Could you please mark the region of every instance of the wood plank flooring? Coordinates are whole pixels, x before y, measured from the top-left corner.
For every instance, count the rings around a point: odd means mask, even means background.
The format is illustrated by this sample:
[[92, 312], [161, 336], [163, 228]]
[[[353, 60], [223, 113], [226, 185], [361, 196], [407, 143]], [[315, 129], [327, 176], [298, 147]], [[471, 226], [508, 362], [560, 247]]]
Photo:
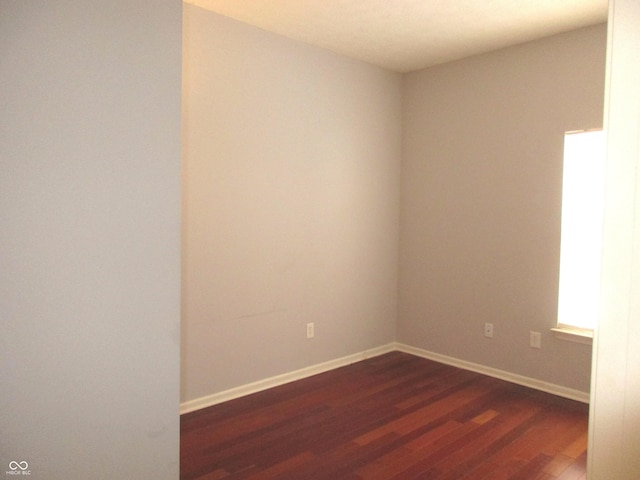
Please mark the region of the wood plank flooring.
[[185, 480], [250, 479], [334, 480], [346, 479], [531, 480], [586, 480], [586, 458], [588, 406], [583, 404], [399, 352], [394, 352], [378, 357], [181, 416], [181, 478]]

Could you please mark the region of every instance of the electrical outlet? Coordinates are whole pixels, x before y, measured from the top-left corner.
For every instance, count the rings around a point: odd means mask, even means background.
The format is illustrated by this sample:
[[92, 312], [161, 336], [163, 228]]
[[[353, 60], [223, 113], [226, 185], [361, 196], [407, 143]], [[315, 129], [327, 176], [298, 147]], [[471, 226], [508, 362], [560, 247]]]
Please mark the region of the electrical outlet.
[[530, 331], [530, 347], [540, 349], [541, 347], [541, 333], [539, 332]]
[[484, 328], [484, 333], [485, 337], [489, 338], [493, 338], [494, 325], [491, 323], [485, 323]]
[[306, 333], [307, 339], [313, 338], [314, 336], [314, 324], [313, 322], [311, 323], [307, 323], [307, 329]]

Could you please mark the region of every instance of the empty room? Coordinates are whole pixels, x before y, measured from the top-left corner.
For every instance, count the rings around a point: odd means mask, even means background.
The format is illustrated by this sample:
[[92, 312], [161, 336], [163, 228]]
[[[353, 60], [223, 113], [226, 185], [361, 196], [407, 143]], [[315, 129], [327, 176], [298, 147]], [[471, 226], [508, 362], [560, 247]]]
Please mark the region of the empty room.
[[[640, 7], [636, 0], [541, 2], [385, 2], [113, 0], [105, 3], [81, 0], [0, 0], [0, 327], [0, 463], [7, 476], [55, 479], [374, 478], [633, 480], [640, 478], [640, 420], [639, 239], [640, 65], [637, 61]], [[578, 251], [565, 236], [569, 207], [597, 200], [598, 242], [576, 242], [598, 250], [595, 280], [566, 303], [565, 288], [592, 276], [565, 276], [565, 261]], [[581, 147], [582, 158], [594, 158], [596, 186], [579, 202], [569, 203], [574, 145], [604, 133], [607, 147]]]
[[[331, 13], [367, 26], [383, 21], [354, 7], [333, 13], [299, 3], [264, 11], [216, 2], [185, 2], [183, 32], [183, 113], [182, 466], [183, 478], [456, 478], [584, 478], [592, 338], [552, 332], [557, 327], [564, 133], [603, 128], [607, 32], [605, 3], [532, 21], [511, 10], [511, 30], [525, 32], [545, 26], [537, 35], [465, 39], [420, 57], [405, 45], [386, 55], [360, 54], [370, 62], [306, 43], [241, 22], [237, 18], [292, 34], [310, 17], [308, 30], [330, 27], [320, 22]], [[451, 18], [457, 11], [419, 11], [405, 17], [391, 4], [376, 14], [423, 28], [413, 35], [436, 39], [438, 24], [429, 18]], [[529, 387], [516, 393], [499, 383], [489, 389], [488, 379], [439, 368], [443, 363]], [[401, 31], [387, 37], [368, 39], [374, 51], [410, 35]], [[562, 404], [567, 417], [559, 417], [553, 395], [574, 400]], [[338, 368], [364, 360], [357, 376]], [[480, 10], [471, 16], [485, 15], [497, 25], [496, 12]], [[297, 380], [301, 381], [261, 395], [255, 393]], [[450, 29], [464, 29], [465, 16]], [[307, 382], [299, 379], [332, 370]], [[553, 418], [557, 429], [544, 426]], [[518, 410], [519, 421], [507, 413]], [[547, 448], [533, 449], [536, 440]], [[531, 16], [541, 8], [531, 4]]]

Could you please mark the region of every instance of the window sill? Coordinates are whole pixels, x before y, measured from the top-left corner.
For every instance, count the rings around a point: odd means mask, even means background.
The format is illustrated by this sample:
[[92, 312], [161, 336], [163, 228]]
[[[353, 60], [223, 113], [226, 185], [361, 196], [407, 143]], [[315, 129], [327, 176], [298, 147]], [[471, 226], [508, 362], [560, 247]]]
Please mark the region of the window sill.
[[567, 341], [571, 342], [584, 344], [588, 345], [592, 345], [593, 339], [593, 330], [567, 326], [565, 325], [560, 325], [550, 330], [555, 333], [556, 338]]

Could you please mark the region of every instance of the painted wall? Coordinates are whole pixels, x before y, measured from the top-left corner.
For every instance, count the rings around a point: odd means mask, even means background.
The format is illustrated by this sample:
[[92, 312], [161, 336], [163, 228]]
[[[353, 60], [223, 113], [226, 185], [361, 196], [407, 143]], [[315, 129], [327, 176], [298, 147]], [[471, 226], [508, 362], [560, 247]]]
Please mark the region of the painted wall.
[[[563, 137], [565, 131], [602, 127], [606, 41], [606, 25], [588, 28], [405, 75], [404, 89], [404, 152], [402, 172], [402, 192], [398, 340], [412, 346], [583, 391], [589, 391], [591, 347], [555, 339], [550, 330], [556, 323], [557, 301]], [[542, 332], [542, 349], [529, 348], [530, 330]], [[495, 324], [494, 339], [483, 338], [484, 322]]]
[[33, 479], [174, 479], [178, 477], [178, 457], [180, 238], [180, 143], [181, 3], [171, 0], [116, 0], [103, 3], [80, 0], [33, 1], [1, 1], [0, 6], [0, 374], [0, 472], [11, 471], [10, 462], [26, 462]]
[[[186, 401], [389, 343], [395, 339], [399, 212], [399, 171], [401, 152], [401, 76], [247, 26], [193, 6], [184, 5], [183, 142], [183, 295], [182, 401]], [[306, 323], [315, 322], [315, 338], [306, 340]]]
[[612, 0], [609, 7], [610, 23], [605, 120], [608, 135], [607, 174], [605, 210], [601, 313], [594, 346], [593, 386], [591, 400], [588, 471], [590, 480], [629, 479], [640, 479], [640, 434], [640, 303], [640, 163], [640, 65], [637, 60], [640, 37], [640, 4], [634, 0]]

